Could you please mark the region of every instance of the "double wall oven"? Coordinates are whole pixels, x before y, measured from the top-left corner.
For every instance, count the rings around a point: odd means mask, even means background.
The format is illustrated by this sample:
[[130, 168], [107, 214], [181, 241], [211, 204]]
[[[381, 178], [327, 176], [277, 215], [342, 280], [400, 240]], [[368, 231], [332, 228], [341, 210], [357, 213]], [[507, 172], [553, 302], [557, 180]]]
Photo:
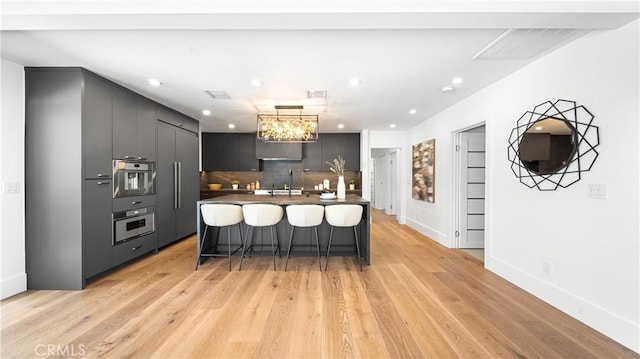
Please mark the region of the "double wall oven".
[[[155, 195], [156, 162], [125, 159], [113, 159], [113, 198], [116, 199], [125, 197], [144, 196], [151, 196]], [[146, 235], [155, 231], [155, 206], [135, 208], [122, 211], [114, 212], [112, 216], [113, 220], [113, 245], [117, 245], [126, 241]], [[132, 202], [134, 205], [137, 201]], [[146, 201], [138, 201], [143, 203]]]

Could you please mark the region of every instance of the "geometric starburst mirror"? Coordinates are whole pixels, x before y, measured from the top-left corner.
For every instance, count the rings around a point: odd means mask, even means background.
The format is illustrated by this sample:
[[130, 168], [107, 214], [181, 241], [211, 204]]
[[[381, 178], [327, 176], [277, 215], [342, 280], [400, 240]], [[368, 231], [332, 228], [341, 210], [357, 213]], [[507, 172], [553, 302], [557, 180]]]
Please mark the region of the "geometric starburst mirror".
[[599, 128], [592, 124], [594, 117], [584, 106], [577, 106], [575, 101], [563, 100], [558, 100], [554, 102], [548, 101], [536, 106], [530, 111], [525, 112], [517, 122], [517, 126], [512, 130], [509, 138], [508, 155], [512, 171], [521, 183], [530, 188], [537, 188], [542, 191], [548, 191], [555, 190], [559, 187], [565, 188], [581, 179], [581, 173], [591, 169], [598, 155], [596, 148], [599, 144]]

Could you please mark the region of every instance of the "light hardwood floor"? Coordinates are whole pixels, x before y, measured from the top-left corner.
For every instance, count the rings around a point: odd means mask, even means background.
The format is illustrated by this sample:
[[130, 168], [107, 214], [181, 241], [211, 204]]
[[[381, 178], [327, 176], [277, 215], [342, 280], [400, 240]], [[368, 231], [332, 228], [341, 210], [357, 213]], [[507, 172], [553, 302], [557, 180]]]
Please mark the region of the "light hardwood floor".
[[287, 272], [283, 271], [284, 261], [279, 261], [279, 271], [272, 271], [270, 257], [254, 257], [247, 260], [241, 272], [237, 272], [238, 256], [234, 257], [234, 271], [228, 272], [226, 258], [211, 258], [195, 272], [195, 237], [184, 240], [91, 283], [84, 291], [30, 291], [2, 301], [1, 358], [41, 357], [46, 347], [53, 348], [54, 356], [127, 358], [248, 357], [333, 358], [337, 357], [398, 358], [420, 357], [453, 358], [491, 358], [522, 357], [551, 358], [619, 358], [640, 356], [483, 269], [480, 261], [460, 251], [446, 249], [378, 211], [374, 211], [371, 241], [372, 265], [360, 272], [353, 258], [332, 257], [328, 272], [320, 272], [315, 258], [292, 258]]

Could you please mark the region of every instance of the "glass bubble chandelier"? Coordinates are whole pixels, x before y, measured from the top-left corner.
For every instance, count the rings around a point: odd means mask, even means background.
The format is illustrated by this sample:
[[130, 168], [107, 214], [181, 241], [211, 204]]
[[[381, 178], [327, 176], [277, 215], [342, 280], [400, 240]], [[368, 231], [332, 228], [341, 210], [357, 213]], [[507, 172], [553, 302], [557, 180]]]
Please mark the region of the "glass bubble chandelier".
[[318, 138], [318, 115], [302, 115], [303, 106], [275, 106], [276, 114], [257, 114], [257, 137], [264, 142], [317, 142]]

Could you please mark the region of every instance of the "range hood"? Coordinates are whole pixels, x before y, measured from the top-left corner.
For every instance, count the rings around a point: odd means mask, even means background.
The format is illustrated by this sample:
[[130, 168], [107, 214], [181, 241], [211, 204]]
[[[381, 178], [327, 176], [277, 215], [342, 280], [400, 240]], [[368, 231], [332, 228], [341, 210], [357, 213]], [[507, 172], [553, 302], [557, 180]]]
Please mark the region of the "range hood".
[[289, 142], [285, 143], [271, 142], [264, 142], [261, 140], [256, 138], [256, 158], [264, 160], [302, 160], [302, 143], [293, 143]]

